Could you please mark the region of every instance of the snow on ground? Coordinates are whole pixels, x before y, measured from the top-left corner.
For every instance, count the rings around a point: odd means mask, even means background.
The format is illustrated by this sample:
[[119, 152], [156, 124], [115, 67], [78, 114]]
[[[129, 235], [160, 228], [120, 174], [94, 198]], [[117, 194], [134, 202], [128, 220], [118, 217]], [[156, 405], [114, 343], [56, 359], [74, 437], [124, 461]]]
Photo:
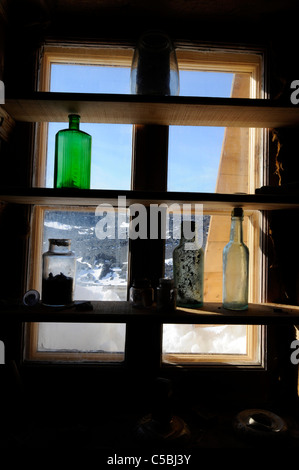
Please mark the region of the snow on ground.
[[[217, 326], [179, 325], [163, 325], [163, 352], [172, 353], [240, 354], [246, 354], [246, 325], [221, 325]], [[123, 352], [125, 347], [125, 324], [53, 324], [47, 323], [40, 325], [39, 336], [39, 349], [44, 350], [71, 349], [85, 351], [103, 350], [109, 352], [116, 351]], [[75, 300], [113, 300], [117, 301], [126, 299], [126, 283], [117, 284], [118, 275], [116, 271], [114, 279], [108, 276], [101, 280], [101, 285], [91, 285], [77, 284], [75, 292]]]
[[163, 330], [163, 351], [170, 353], [203, 353], [210, 354], [214, 353], [223, 354], [246, 354], [246, 326], [240, 325], [224, 325], [207, 327], [196, 325], [173, 325], [164, 325]]

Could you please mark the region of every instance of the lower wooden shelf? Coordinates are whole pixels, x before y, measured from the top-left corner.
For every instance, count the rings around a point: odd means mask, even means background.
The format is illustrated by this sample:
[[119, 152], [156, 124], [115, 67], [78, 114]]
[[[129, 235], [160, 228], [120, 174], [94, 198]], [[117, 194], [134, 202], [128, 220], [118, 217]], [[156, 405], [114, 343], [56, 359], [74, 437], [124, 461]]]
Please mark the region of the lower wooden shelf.
[[5, 203], [16, 204], [22, 204], [66, 206], [97, 206], [102, 203], [110, 204], [115, 207], [128, 207], [134, 203], [138, 203], [148, 206], [155, 204], [159, 205], [163, 203], [168, 205], [175, 204], [202, 204], [204, 210], [215, 212], [220, 212], [224, 210], [230, 210], [235, 207], [243, 207], [244, 210], [276, 210], [299, 209], [299, 193], [294, 191], [290, 194], [270, 188], [268, 190], [263, 188], [256, 190], [256, 194], [232, 194], [210, 193], [178, 192], [139, 191], [123, 190], [80, 189], [70, 188], [24, 188], [2, 187], [0, 190], [0, 201]]
[[148, 322], [162, 324], [252, 324], [260, 325], [271, 324], [299, 324], [299, 306], [294, 306], [278, 304], [250, 304], [247, 311], [230, 311], [223, 308], [221, 303], [206, 302], [202, 308], [194, 309], [178, 308], [172, 312], [162, 312], [153, 307], [149, 309], [135, 309], [129, 302], [99, 301], [97, 302], [76, 302], [68, 308], [44, 306], [40, 303], [33, 307], [28, 307], [21, 305], [15, 306], [0, 304], [1, 308], [0, 321], [11, 322], [54, 322], [87, 323], [113, 323]]

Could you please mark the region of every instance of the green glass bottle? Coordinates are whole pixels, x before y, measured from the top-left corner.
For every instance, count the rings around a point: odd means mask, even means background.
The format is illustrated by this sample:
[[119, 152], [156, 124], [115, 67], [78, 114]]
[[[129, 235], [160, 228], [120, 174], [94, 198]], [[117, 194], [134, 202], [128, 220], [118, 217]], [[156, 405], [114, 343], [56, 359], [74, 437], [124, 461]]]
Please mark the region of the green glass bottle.
[[[196, 226], [194, 221], [183, 221], [181, 227], [181, 235], [180, 244], [173, 250], [173, 269], [174, 283], [177, 290], [177, 306], [191, 308], [197, 308], [203, 306], [203, 298], [204, 294], [203, 290], [204, 284], [204, 251], [198, 241]], [[192, 233], [195, 234], [191, 239], [189, 234], [190, 228]]]
[[91, 152], [91, 143], [92, 139], [90, 135], [84, 132], [79, 129], [80, 120], [80, 116], [76, 114], [69, 114], [69, 128], [58, 131], [55, 140], [55, 156], [54, 179], [54, 188], [71, 188], [90, 189]]
[[236, 208], [232, 211], [231, 220], [230, 240], [223, 250], [223, 304], [224, 308], [232, 310], [244, 310], [248, 308], [248, 281], [249, 259], [249, 252], [248, 248], [243, 242], [243, 229], [242, 225], [243, 221], [243, 210], [240, 208]]

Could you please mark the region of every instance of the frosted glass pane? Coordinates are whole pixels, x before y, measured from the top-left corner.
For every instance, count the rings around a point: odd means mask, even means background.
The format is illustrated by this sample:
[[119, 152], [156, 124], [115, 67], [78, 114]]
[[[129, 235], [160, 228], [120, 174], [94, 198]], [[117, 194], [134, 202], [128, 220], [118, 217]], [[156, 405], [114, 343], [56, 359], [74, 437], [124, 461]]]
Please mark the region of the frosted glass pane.
[[123, 353], [125, 348], [125, 336], [126, 328], [125, 324], [106, 324], [56, 323], [39, 323], [38, 346], [38, 351], [43, 352], [50, 351], [54, 352], [65, 351], [96, 352]]
[[163, 325], [163, 353], [185, 353], [208, 354], [246, 354], [246, 346], [247, 342], [246, 335], [246, 325], [227, 325], [211, 326], [189, 325], [173, 325]]

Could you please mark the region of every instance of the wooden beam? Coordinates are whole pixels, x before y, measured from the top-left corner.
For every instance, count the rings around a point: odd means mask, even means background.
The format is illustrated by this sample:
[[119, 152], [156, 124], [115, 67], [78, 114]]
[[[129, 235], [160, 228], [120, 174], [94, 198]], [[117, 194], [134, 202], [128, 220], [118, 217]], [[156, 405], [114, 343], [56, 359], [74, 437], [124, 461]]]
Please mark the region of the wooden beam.
[[160, 312], [154, 307], [147, 309], [135, 309], [129, 302], [99, 301], [88, 303], [76, 302], [70, 308], [50, 307], [39, 304], [33, 307], [5, 305], [4, 301], [0, 304], [1, 312], [1, 321], [10, 322], [53, 322], [104, 323], [140, 323], [149, 322], [157, 324], [208, 324], [212, 325], [221, 324], [250, 324], [254, 325], [271, 324], [299, 324], [299, 307], [279, 304], [249, 304], [248, 310], [242, 311], [231, 311], [223, 308], [221, 303], [206, 302], [200, 309], [194, 309], [178, 308], [172, 312]]
[[[235, 207], [242, 207], [246, 210], [250, 211], [255, 210], [276, 210], [299, 209], [299, 194], [286, 194], [282, 192], [260, 194], [233, 194], [178, 192], [141, 191], [119, 190], [106, 190], [94, 189], [86, 190], [66, 188], [61, 189], [53, 188], [16, 188], [4, 187], [0, 189], [0, 201], [8, 203], [19, 204], [28, 204], [48, 206], [96, 206], [104, 202], [116, 207], [120, 204], [125, 204], [128, 208], [131, 204], [138, 203], [148, 206], [151, 204], [160, 204], [164, 203], [168, 205], [175, 204], [181, 205], [184, 203], [193, 205], [198, 204], [203, 204], [203, 210], [210, 211], [221, 214], [224, 210], [228, 211]], [[119, 197], [124, 198], [119, 201]]]
[[236, 98], [181, 97], [174, 96], [162, 97], [134, 95], [75, 93], [37, 92], [27, 97], [7, 98], [3, 107], [15, 120], [31, 122], [67, 122], [69, 113], [78, 113], [81, 117], [81, 122], [136, 124], [177, 125], [200, 126], [242, 127], [249, 127], [272, 128], [299, 125], [299, 108], [291, 105], [281, 107], [277, 101], [258, 99]]
[[15, 122], [13, 118], [0, 106], [0, 138], [7, 142], [9, 141], [10, 137], [15, 126]]

